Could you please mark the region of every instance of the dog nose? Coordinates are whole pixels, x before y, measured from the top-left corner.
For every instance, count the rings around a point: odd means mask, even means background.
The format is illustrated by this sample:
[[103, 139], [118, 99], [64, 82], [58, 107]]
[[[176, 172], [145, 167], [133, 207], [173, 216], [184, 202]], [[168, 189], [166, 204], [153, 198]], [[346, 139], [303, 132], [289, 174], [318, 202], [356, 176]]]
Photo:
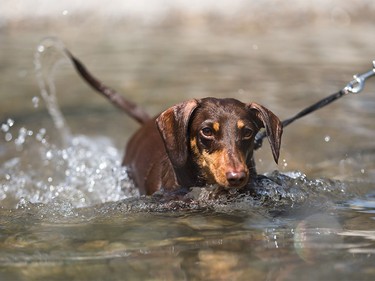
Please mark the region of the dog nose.
[[236, 172], [238, 171], [236, 171], [226, 172], [226, 178], [230, 186], [234, 187], [238, 187], [244, 184], [244, 180], [245, 181], [247, 177], [246, 178], [246, 173], [243, 171]]

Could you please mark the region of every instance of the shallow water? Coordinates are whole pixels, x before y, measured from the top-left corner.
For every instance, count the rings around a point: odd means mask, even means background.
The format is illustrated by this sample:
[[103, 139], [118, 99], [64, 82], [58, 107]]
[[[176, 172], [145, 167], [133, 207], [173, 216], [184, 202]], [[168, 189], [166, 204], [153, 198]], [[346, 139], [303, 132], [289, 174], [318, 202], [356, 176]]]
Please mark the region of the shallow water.
[[[374, 280], [375, 231], [375, 168], [374, 81], [369, 81], [364, 92], [356, 96], [349, 96], [285, 129], [280, 164], [275, 165], [266, 142], [256, 154], [257, 169], [269, 178], [259, 178], [256, 195], [232, 193], [228, 196], [215, 196], [213, 187], [192, 190], [183, 201], [169, 201], [159, 196], [139, 197], [124, 168], [120, 167], [124, 144], [136, 128], [136, 124], [117, 111], [81, 81], [68, 62], [62, 61], [52, 76], [57, 93], [57, 103], [67, 123], [57, 129], [40, 95], [32, 60], [41, 38], [49, 34], [31, 29], [26, 32], [8, 30], [2, 32], [0, 80], [2, 101], [0, 105], [0, 201], [0, 280], [297, 280]], [[350, 37], [347, 29], [336, 26], [305, 26], [295, 30], [279, 29], [270, 34], [268, 30], [232, 30], [181, 28], [145, 28], [135, 31], [127, 26], [106, 34], [91, 29], [85, 39], [77, 33], [59, 33], [60, 39], [102, 80], [156, 113], [181, 100], [202, 96], [233, 97], [246, 101], [256, 101], [268, 107], [283, 120], [306, 106], [340, 89], [350, 81], [353, 74], [369, 70], [374, 59], [372, 25], [351, 26]], [[53, 61], [60, 59], [58, 54], [49, 59]]]

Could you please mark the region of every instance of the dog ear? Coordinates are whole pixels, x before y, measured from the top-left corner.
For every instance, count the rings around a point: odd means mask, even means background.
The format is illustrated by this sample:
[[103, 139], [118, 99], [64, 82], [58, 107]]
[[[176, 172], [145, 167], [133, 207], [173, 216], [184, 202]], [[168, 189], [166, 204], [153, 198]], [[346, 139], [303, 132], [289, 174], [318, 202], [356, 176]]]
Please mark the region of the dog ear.
[[188, 127], [191, 114], [198, 105], [198, 101], [194, 99], [178, 104], [173, 106], [160, 114], [160, 116], [156, 119], [156, 123], [165, 145], [166, 151], [172, 163], [175, 167], [181, 167], [185, 164], [187, 160], [188, 150]]
[[261, 122], [263, 127], [265, 127], [267, 135], [275, 162], [278, 163], [281, 142], [281, 138], [283, 129], [282, 124], [278, 117], [273, 113], [269, 110], [263, 106], [256, 103], [252, 103], [248, 105], [253, 112], [254, 110], [256, 115]]

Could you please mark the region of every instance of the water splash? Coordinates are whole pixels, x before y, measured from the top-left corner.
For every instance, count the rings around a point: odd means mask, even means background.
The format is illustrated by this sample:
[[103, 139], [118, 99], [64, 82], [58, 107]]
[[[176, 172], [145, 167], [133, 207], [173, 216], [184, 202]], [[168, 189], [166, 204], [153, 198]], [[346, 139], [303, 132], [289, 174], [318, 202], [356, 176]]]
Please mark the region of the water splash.
[[[1, 125], [0, 133], [4, 133], [5, 146], [0, 147], [1, 151], [8, 154], [3, 158], [6, 159], [0, 167], [0, 198], [2, 207], [11, 208], [26, 206], [26, 202], [30, 204], [52, 204], [55, 214], [58, 205], [63, 211], [67, 205], [76, 208], [85, 207], [110, 201], [116, 201], [138, 194], [128, 177], [126, 169], [121, 166], [120, 157], [122, 153], [115, 148], [110, 139], [106, 138], [92, 138], [72, 135], [58, 104], [55, 85], [56, 71], [59, 65], [65, 61], [69, 62], [65, 54], [63, 43], [56, 38], [45, 38], [37, 47], [34, 57], [35, 72], [41, 95], [53, 121], [58, 137], [55, 130], [48, 132], [44, 127], [33, 131], [21, 125], [19, 129], [15, 128], [13, 119], [9, 119]], [[34, 96], [31, 101], [36, 109], [39, 105], [39, 98]], [[53, 134], [56, 141], [50, 142], [49, 134]], [[61, 139], [62, 143], [58, 143]]]
[[[62, 142], [66, 146], [68, 145], [72, 137], [64, 117], [59, 108], [56, 95], [56, 89], [54, 81], [56, 70], [61, 63], [68, 61], [64, 49], [64, 44], [56, 38], [48, 37], [41, 41], [34, 55], [34, 66], [37, 80], [40, 90], [41, 95], [46, 104], [47, 108], [56, 128], [60, 134]], [[34, 107], [37, 103], [37, 99], [33, 98]]]
[[[48, 141], [48, 132], [44, 129], [34, 132], [25, 128], [21, 128], [18, 135], [13, 142], [8, 143], [9, 147], [14, 146], [18, 154], [3, 163], [0, 167], [0, 199], [3, 207], [12, 208], [24, 200], [34, 203], [42, 203], [61, 202], [68, 203], [75, 207], [84, 207], [111, 201], [117, 201], [138, 194], [128, 177], [126, 169], [121, 166], [120, 152], [116, 149], [108, 138], [89, 138], [85, 136], [72, 136], [70, 145], [63, 149]], [[29, 159], [33, 159], [31, 164]]]
[[224, 212], [222, 213], [244, 212], [247, 214], [276, 214], [287, 213], [292, 210], [296, 213], [307, 212], [314, 210], [320, 211], [334, 207], [338, 203], [363, 195], [367, 191], [358, 191], [356, 185], [328, 179], [308, 179], [306, 175], [298, 171], [294, 172], [282, 173], [278, 171], [274, 171], [266, 176], [259, 175], [255, 181], [253, 189], [245, 192], [239, 190], [223, 191], [214, 186], [200, 187], [193, 188], [185, 195], [179, 196], [177, 201], [175, 197], [162, 193], [155, 193], [152, 197], [128, 198], [115, 203], [108, 208], [112, 212], [120, 209], [122, 213], [131, 212], [146, 212], [205, 211]]

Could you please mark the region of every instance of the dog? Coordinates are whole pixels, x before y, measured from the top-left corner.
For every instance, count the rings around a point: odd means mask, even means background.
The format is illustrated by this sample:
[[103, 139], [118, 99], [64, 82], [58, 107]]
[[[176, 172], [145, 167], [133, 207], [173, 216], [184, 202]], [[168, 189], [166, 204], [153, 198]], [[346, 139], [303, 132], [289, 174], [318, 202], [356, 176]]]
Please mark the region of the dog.
[[79, 60], [66, 49], [66, 53], [72, 61], [79, 74], [96, 90], [104, 95], [115, 105], [124, 111], [142, 125], [138, 131], [133, 135], [127, 144], [122, 164], [127, 167], [130, 176], [142, 195], [151, 195], [160, 190], [172, 192], [181, 188], [200, 187], [211, 185], [217, 185], [223, 189], [245, 189], [250, 187], [257, 174], [253, 156], [255, 136], [261, 128], [265, 128], [275, 162], [278, 163], [283, 125], [275, 114], [265, 107], [257, 103], [244, 103], [238, 100], [231, 98], [220, 99], [211, 97], [200, 99], [192, 99], [175, 105], [169, 108], [156, 117], [152, 118], [140, 107], [126, 99], [117, 92], [106, 86], [94, 77]]

